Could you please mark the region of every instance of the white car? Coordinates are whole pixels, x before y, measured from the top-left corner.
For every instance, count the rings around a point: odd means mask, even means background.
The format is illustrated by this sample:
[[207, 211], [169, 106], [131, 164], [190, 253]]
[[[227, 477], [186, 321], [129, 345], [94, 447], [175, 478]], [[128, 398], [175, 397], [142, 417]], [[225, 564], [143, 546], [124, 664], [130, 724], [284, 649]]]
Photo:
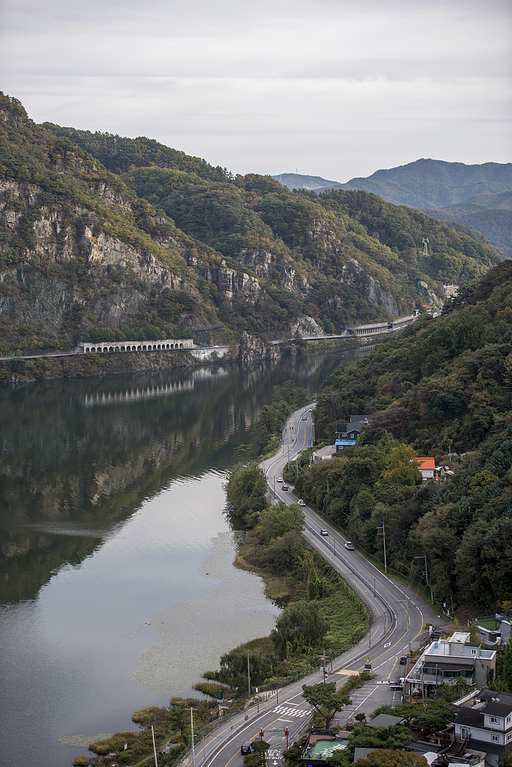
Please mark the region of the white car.
[[344, 545], [346, 549], [350, 550], [354, 550], [355, 548], [352, 542], [348, 541], [346, 541]]
[[280, 483], [284, 482], [283, 481], [283, 479], [281, 478], [277, 478], [277, 482]]
[[306, 506], [306, 505], [303, 499], [299, 499], [298, 502], [298, 504], [302, 507]]
[[328, 531], [325, 529], [321, 529], [320, 531], [320, 535], [324, 536], [328, 536]]

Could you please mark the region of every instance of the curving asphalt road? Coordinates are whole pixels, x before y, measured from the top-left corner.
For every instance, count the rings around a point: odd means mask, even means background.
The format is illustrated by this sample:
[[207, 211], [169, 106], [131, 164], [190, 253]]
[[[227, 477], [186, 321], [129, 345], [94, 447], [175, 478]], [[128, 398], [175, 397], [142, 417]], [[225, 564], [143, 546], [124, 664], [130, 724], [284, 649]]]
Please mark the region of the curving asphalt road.
[[[368, 635], [356, 646], [329, 664], [329, 681], [335, 680], [341, 686], [349, 676], [362, 670], [367, 662], [371, 662], [373, 679], [361, 688], [351, 693], [352, 703], [339, 714], [340, 721], [346, 722], [363, 712], [368, 715], [383, 704], [393, 705], [400, 702], [401, 691], [392, 690], [389, 683], [401, 676], [399, 658], [419, 647], [427, 636], [426, 623], [437, 625], [443, 622], [430, 605], [410, 589], [390, 579], [355, 550], [346, 550], [344, 537], [328, 526], [313, 510], [304, 506], [306, 524], [304, 537], [347, 582], [367, 605], [373, 617]], [[283, 767], [282, 753], [305, 726], [310, 717], [310, 708], [301, 696], [303, 684], [314, 684], [323, 681], [323, 672], [319, 671], [283, 689], [264, 694], [246, 711], [222, 725], [184, 760], [179, 767], [241, 767], [244, 761], [240, 751], [241, 744], [262, 736], [271, 746], [266, 758], [269, 767]], [[298, 501], [291, 486], [283, 491], [282, 475], [284, 466], [313, 442], [312, 405], [297, 410], [286, 423], [280, 448], [276, 454], [262, 463], [271, 493], [279, 500], [290, 503]]]

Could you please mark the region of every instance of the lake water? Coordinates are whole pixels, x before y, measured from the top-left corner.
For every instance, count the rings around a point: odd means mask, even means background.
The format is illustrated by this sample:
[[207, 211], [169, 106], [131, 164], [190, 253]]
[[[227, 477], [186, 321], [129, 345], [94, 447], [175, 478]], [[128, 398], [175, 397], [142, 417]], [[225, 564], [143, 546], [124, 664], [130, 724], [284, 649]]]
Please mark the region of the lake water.
[[191, 371], [127, 375], [81, 381], [63, 381], [0, 389], [0, 557], [1, 763], [13, 767], [68, 767], [88, 742], [105, 733], [135, 728], [130, 715], [148, 705], [167, 705], [171, 696], [193, 694], [192, 687], [206, 670], [218, 668], [221, 655], [244, 641], [269, 634], [279, 610], [264, 597], [261, 579], [233, 567], [237, 541], [226, 520], [224, 484], [236, 447], [245, 442], [262, 406], [271, 400], [273, 386], [290, 379], [313, 391], [340, 362], [341, 355], [296, 358], [247, 370], [232, 366], [205, 367]]

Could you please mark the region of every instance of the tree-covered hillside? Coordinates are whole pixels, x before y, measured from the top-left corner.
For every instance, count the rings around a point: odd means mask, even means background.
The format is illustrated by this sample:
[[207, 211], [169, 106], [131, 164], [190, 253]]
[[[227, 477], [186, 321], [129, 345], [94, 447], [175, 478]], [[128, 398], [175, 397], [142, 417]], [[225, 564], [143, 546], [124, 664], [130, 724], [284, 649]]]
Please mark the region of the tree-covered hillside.
[[[427, 318], [408, 328], [402, 337], [389, 338], [351, 370], [341, 369], [326, 380], [317, 402], [316, 425], [320, 439], [332, 444], [337, 421], [348, 421], [353, 414], [372, 414], [372, 420], [355, 447], [345, 448], [337, 458], [303, 471], [296, 482], [296, 490], [312, 500], [362, 548], [383, 559], [382, 529], [384, 524], [388, 565], [416, 583], [425, 581], [425, 555], [429, 580], [435, 598], [450, 608], [462, 603], [489, 608], [511, 596], [512, 578], [512, 262], [506, 261], [490, 270], [484, 278], [459, 293], [438, 319]], [[422, 482], [412, 458], [433, 456], [437, 467], [446, 464], [443, 482]]]
[[471, 228], [479, 233], [508, 256], [512, 254], [512, 214], [510, 210], [510, 193], [512, 189], [512, 164], [486, 163], [479, 165], [471, 165], [428, 159], [422, 159], [396, 168], [379, 170], [367, 178], [355, 178], [344, 184], [337, 184], [339, 188], [346, 190], [362, 190], [373, 193], [396, 205], [405, 205], [421, 209], [426, 213], [441, 220]]
[[510, 258], [512, 254], [512, 192], [508, 191], [497, 194], [480, 194], [461, 203], [441, 209], [430, 209], [425, 212], [439, 220], [474, 228]]
[[[2, 271], [0, 302], [1, 350], [69, 348], [81, 340], [103, 337], [114, 340], [173, 337], [214, 326], [216, 342], [237, 340], [244, 331], [266, 340], [322, 332], [341, 333], [346, 326], [406, 314], [426, 303], [441, 306], [444, 297], [443, 282], [468, 284], [501, 258], [495, 250], [420, 213], [383, 204], [377, 198], [356, 192], [342, 197], [334, 193], [321, 198], [310, 192], [292, 192], [270, 178], [252, 175], [233, 177], [227, 171], [146, 138], [130, 139], [47, 124], [35, 126], [17, 100], [0, 94], [0, 267]], [[431, 243], [432, 258], [422, 257], [424, 237]]]

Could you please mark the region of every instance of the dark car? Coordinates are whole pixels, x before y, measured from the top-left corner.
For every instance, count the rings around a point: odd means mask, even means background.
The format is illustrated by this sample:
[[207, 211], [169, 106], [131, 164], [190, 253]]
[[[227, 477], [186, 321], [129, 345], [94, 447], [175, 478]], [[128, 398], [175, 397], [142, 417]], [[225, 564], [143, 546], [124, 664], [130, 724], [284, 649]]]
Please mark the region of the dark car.
[[242, 755], [250, 754], [253, 750], [252, 743], [249, 741], [245, 741], [242, 745], [240, 750]]
[[401, 665], [407, 665], [408, 657], [406, 656], [402, 656], [401, 658], [400, 656], [400, 661], [399, 661]]
[[284, 491], [288, 491], [289, 487], [288, 489], [288, 486], [283, 484], [282, 486], [282, 490]]

